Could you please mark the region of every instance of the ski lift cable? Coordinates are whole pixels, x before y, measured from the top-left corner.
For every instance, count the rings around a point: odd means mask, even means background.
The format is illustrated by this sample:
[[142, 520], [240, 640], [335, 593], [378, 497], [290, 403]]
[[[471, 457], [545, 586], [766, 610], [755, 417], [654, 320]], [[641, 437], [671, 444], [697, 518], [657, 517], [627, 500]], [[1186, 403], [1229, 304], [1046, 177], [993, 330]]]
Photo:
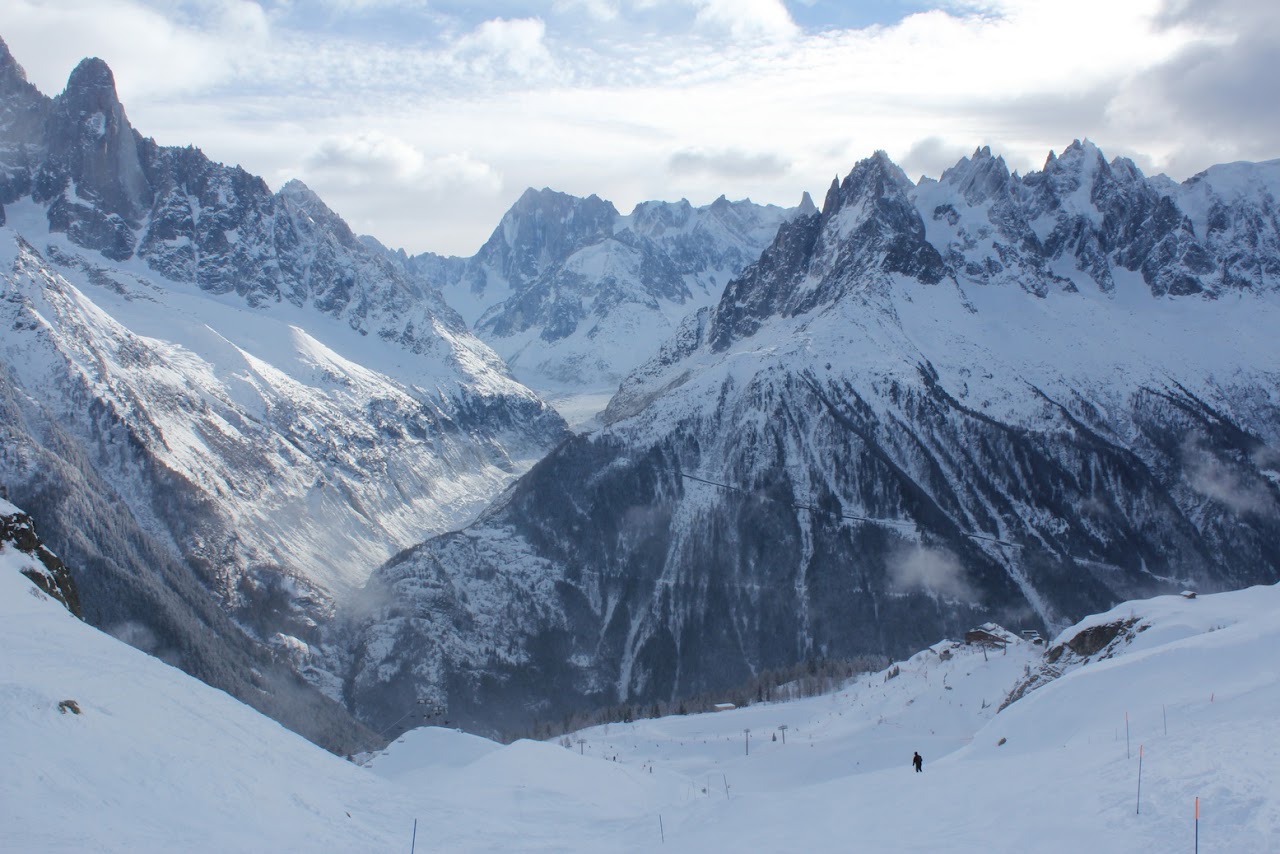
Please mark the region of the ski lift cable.
[[[911, 521], [882, 519], [841, 512], [836, 513], [820, 509], [812, 505], [798, 503], [763, 495], [765, 499], [814, 513], [822, 513], [845, 519], [872, 524], [916, 528], [917, 524]], [[680, 477], [731, 491], [745, 494], [747, 490], [734, 486], [699, 477], [677, 470]], [[991, 535], [969, 532], [960, 529], [962, 536], [994, 543], [1019, 550], [1023, 547]]]

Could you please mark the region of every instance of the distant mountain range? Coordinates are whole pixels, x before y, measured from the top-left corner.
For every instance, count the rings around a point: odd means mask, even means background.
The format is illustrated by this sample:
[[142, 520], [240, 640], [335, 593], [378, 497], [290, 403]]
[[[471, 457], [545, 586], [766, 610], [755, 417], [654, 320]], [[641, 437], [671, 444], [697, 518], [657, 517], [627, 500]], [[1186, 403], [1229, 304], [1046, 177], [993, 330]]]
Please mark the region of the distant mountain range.
[[626, 217], [599, 197], [578, 198], [547, 189], [526, 190], [476, 255], [469, 258], [447, 258], [435, 255], [399, 256], [402, 265], [426, 285], [439, 288], [483, 340], [504, 357], [521, 380], [540, 390], [616, 389], [618, 382], [645, 359], [689, 312], [716, 303], [727, 281], [760, 256], [782, 223], [816, 210], [806, 192], [797, 208], [787, 209], [719, 198], [710, 205], [695, 208], [688, 202], [642, 202]]

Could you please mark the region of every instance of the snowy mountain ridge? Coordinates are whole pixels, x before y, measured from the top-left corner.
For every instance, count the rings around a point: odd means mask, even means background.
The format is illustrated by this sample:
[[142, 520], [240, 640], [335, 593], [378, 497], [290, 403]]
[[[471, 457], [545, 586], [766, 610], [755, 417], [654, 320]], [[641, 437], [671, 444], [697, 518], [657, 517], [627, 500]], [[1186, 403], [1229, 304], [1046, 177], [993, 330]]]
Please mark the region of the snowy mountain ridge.
[[[387, 719], [400, 697], [419, 696], [462, 710], [517, 707], [527, 716], [554, 719], [574, 707], [671, 700], [743, 683], [757, 673], [811, 659], [891, 655], [988, 619], [1052, 631], [1125, 598], [1189, 587], [1213, 591], [1280, 578], [1280, 357], [1271, 332], [1279, 323], [1276, 194], [1271, 165], [1231, 167], [1254, 175], [1255, 193], [1208, 193], [1204, 176], [1177, 186], [1144, 178], [1127, 160], [1106, 161], [1091, 143], [1075, 143], [1038, 172], [1017, 178], [983, 149], [935, 182], [914, 185], [881, 153], [863, 161], [829, 191], [822, 211], [785, 223], [759, 260], [727, 285], [719, 304], [688, 317], [658, 355], [628, 376], [604, 413], [605, 429], [560, 445], [473, 525], [401, 554], [371, 578], [369, 596], [378, 604], [357, 618], [352, 704], [368, 720]], [[1178, 205], [1185, 194], [1209, 217], [1202, 233]], [[429, 676], [410, 672], [410, 661], [433, 661]]]
[[[1280, 642], [1276, 586], [1186, 599], [1174, 596], [1131, 602], [1063, 631], [1055, 645], [1097, 624], [1134, 617], [1151, 627], [1110, 659], [1086, 665], [997, 712], [997, 699], [1044, 656], [1044, 648], [1016, 641], [1003, 651], [940, 641], [881, 672], [857, 676], [836, 693], [721, 712], [614, 723], [571, 734], [558, 744], [524, 741], [505, 746], [438, 726], [412, 729], [364, 768], [332, 756], [217, 691], [76, 621], [16, 572], [24, 557], [0, 546], [0, 629], [7, 654], [0, 662], [6, 774], [0, 780], [0, 842], [6, 849], [132, 851], [180, 845], [189, 850], [363, 851], [415, 844], [448, 850], [701, 851], [744, 847], [762, 851], [900, 850], [904, 851], [1177, 849], [1198, 832], [1205, 845], [1231, 850], [1270, 850], [1280, 818], [1280, 794], [1269, 771], [1279, 748], [1268, 721], [1280, 697], [1280, 684], [1258, 656]], [[925, 756], [923, 774], [913, 774], [908, 761], [916, 749]]]

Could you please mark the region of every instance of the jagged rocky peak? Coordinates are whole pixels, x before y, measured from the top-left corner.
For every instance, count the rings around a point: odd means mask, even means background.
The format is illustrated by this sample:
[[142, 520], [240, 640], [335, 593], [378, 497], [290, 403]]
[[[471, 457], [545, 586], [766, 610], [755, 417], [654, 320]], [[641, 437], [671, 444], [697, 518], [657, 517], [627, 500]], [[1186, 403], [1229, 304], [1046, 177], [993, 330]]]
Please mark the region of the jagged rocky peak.
[[96, 57], [87, 57], [79, 62], [70, 75], [62, 97], [71, 102], [111, 109], [120, 105], [112, 71], [105, 61]]
[[957, 164], [944, 171], [940, 178], [940, 183], [951, 186], [971, 205], [978, 205], [987, 200], [1000, 196], [1007, 196], [1012, 190], [1014, 183], [1012, 176], [1002, 156], [993, 156], [989, 146], [983, 146], [976, 149], [971, 157], [962, 158]]
[[731, 201], [722, 193], [707, 209], [709, 219], [720, 222], [727, 229], [734, 232], [745, 233], [751, 230], [753, 226], [760, 222], [761, 207], [755, 204], [748, 198], [737, 201]]
[[0, 37], [0, 96], [7, 95], [15, 91], [30, 92], [35, 92], [34, 86], [28, 82], [26, 73], [8, 48], [4, 40]]
[[[1061, 209], [1071, 215], [1092, 215], [1094, 211], [1105, 216], [1108, 208], [1136, 204], [1140, 209], [1136, 212], [1145, 215], [1147, 206], [1154, 203], [1155, 192], [1148, 185], [1145, 177], [1130, 160], [1119, 158], [1109, 163], [1097, 145], [1087, 140], [1076, 140], [1056, 157], [1051, 150], [1042, 171], [1028, 174], [1021, 183], [1032, 193], [1029, 198], [1032, 218], [1043, 213], [1053, 213]], [[1125, 211], [1130, 216], [1134, 211]]]
[[[829, 193], [822, 212], [823, 228], [818, 254], [828, 253], [832, 268], [822, 275], [838, 271], [839, 278], [846, 281], [876, 269], [884, 273], [898, 273], [914, 277], [928, 283], [937, 283], [945, 272], [939, 253], [926, 240], [924, 223], [911, 197], [915, 186], [902, 170], [881, 150], [859, 162], [839, 186]], [[833, 243], [842, 247], [832, 253], [829, 249]]]
[[684, 228], [694, 216], [695, 210], [688, 200], [683, 198], [676, 202], [648, 201], [637, 203], [629, 217], [632, 230], [640, 234], [660, 239], [667, 230]]
[[[475, 257], [491, 267], [515, 288], [534, 279], [552, 262], [610, 232], [618, 214], [612, 203], [602, 200], [596, 195], [580, 198], [546, 188], [539, 190], [528, 188], [504, 216], [499, 225]], [[472, 282], [473, 289], [483, 292], [485, 281]]]
[[302, 213], [345, 247], [354, 250], [364, 245], [351, 230], [347, 223], [301, 180], [293, 179], [284, 184], [277, 196], [287, 207]]
[[[98, 250], [113, 260], [124, 260], [133, 254], [135, 237], [131, 230], [141, 223], [152, 206], [153, 195], [142, 166], [139, 150], [141, 140], [130, 125], [118, 97], [110, 68], [100, 58], [84, 59], [71, 73], [66, 89], [54, 102], [45, 132], [47, 156], [34, 180], [33, 195], [37, 202], [49, 203], [48, 213], [51, 230], [67, 232], [77, 244]], [[64, 190], [73, 185], [78, 202], [66, 199]]]
[[1219, 262], [1220, 278], [1223, 285], [1232, 289], [1273, 290], [1280, 288], [1280, 159], [1258, 163], [1233, 163], [1217, 165], [1194, 176], [1177, 189], [1177, 199], [1180, 207], [1186, 211], [1196, 231]]
[[809, 192], [807, 190], [802, 193], [801, 200], [796, 210], [797, 217], [811, 216], [820, 213]]
[[882, 198], [901, 198], [911, 191], [914, 185], [899, 166], [891, 160], [885, 151], [877, 150], [873, 155], [858, 162], [841, 182], [834, 182], [823, 207], [823, 214], [828, 216], [835, 212], [832, 207], [833, 201], [836, 209], [861, 201]]
[[940, 255], [927, 241], [924, 223], [910, 195], [915, 186], [882, 150], [855, 165], [845, 180], [832, 182], [819, 217], [798, 217], [780, 226], [773, 241], [757, 262], [728, 284], [709, 322], [708, 337], [714, 351], [724, 350], [734, 342], [750, 336], [771, 316], [804, 314], [821, 305], [832, 305], [854, 291], [884, 289], [887, 275], [903, 274], [931, 284], [940, 281], [946, 271]]
[[[826, 197], [821, 216], [822, 222], [817, 254], [826, 254], [833, 265], [831, 269], [816, 271], [824, 278], [833, 270], [839, 270], [842, 280], [867, 272], [876, 266], [885, 273], [903, 273], [931, 283], [939, 281], [944, 272], [940, 257], [925, 238], [925, 227], [912, 199], [914, 184], [884, 151], [878, 151], [870, 157], [858, 162], [842, 182], [833, 184]], [[832, 251], [837, 245], [843, 248]]]
[[503, 218], [500, 229], [507, 244], [516, 249], [535, 248], [549, 252], [567, 245], [574, 245], [607, 232], [618, 214], [612, 203], [601, 199], [594, 194], [585, 198], [577, 197], [547, 188], [536, 190], [528, 188]]
[[39, 147], [51, 101], [28, 82], [24, 69], [17, 62], [0, 38], [0, 226], [6, 222], [4, 206], [30, 193], [33, 167], [40, 159]]

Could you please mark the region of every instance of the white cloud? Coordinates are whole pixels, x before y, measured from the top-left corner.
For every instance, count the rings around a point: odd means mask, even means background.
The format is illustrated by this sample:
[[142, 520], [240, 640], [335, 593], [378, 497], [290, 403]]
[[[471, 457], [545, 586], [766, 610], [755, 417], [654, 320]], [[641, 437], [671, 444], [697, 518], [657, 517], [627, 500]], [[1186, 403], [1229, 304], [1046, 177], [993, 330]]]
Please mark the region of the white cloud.
[[922, 175], [937, 176], [978, 147], [972, 139], [961, 142], [951, 142], [939, 136], [933, 135], [916, 141], [897, 161], [904, 171], [915, 180]]
[[376, 132], [325, 139], [306, 160], [304, 166], [309, 181], [341, 183], [351, 187], [361, 187], [389, 181], [403, 189], [411, 185], [423, 189], [451, 189], [490, 193], [496, 192], [501, 185], [501, 178], [492, 166], [462, 151], [429, 157], [422, 151], [401, 139]]
[[554, 0], [553, 11], [563, 14], [570, 14], [581, 13], [596, 21], [609, 22], [617, 20], [621, 13], [617, 0]]
[[716, 151], [685, 149], [674, 153], [669, 160], [669, 170], [676, 174], [705, 174], [721, 178], [737, 178], [781, 175], [787, 171], [788, 163], [776, 155], [769, 153], [752, 154], [738, 149], [727, 149]]
[[245, 0], [208, 0], [197, 7], [198, 14], [179, 17], [165, 14], [169, 7], [154, 8], [137, 0], [118, 0], [109, 5], [93, 0], [60, 0], [56, 3], [37, 0], [7, 0], [3, 22], [3, 36], [20, 57], [31, 81], [47, 94], [60, 93], [73, 66], [86, 56], [98, 56], [110, 64], [119, 89], [137, 100], [197, 92], [235, 80], [239, 61], [270, 44], [271, 30], [267, 16], [259, 4]]
[[483, 73], [506, 70], [522, 75], [544, 76], [554, 72], [556, 64], [545, 43], [546, 25], [541, 19], [499, 19], [487, 20], [455, 43], [452, 49], [453, 56], [464, 64], [470, 71]]
[[1273, 515], [1276, 511], [1276, 502], [1266, 485], [1218, 458], [1189, 438], [1183, 447], [1183, 465], [1191, 488], [1198, 493], [1225, 506], [1238, 515]]
[[781, 0], [697, 0], [698, 9], [696, 17], [697, 24], [728, 32], [735, 40], [748, 41], [760, 39], [771, 40], [787, 40], [796, 36], [799, 30]]
[[974, 593], [967, 580], [963, 567], [955, 555], [944, 549], [931, 549], [921, 546], [912, 546], [896, 553], [889, 558], [888, 579], [891, 589], [904, 593], [922, 591], [948, 600], [973, 600]]
[[408, 178], [421, 170], [425, 160], [421, 152], [402, 140], [375, 132], [370, 132], [357, 135], [328, 139], [322, 142], [315, 153], [307, 161], [307, 169], [320, 172], [347, 173], [359, 175], [372, 173], [401, 180]]

